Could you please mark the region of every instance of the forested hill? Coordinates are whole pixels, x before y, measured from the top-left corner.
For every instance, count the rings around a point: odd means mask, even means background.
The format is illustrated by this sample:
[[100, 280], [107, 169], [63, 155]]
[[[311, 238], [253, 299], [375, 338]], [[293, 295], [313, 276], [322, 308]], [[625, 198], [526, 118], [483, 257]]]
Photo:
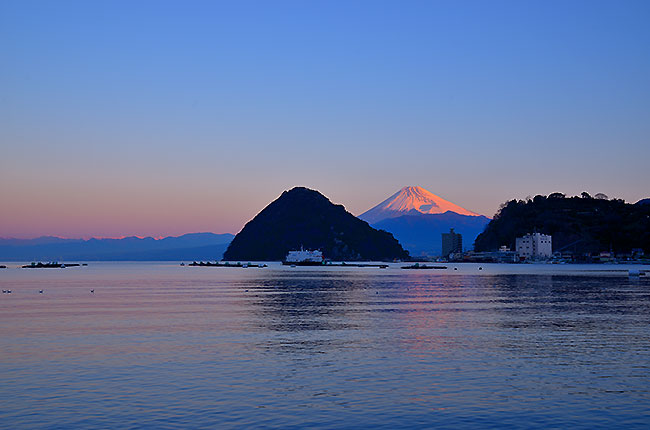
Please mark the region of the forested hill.
[[297, 187], [283, 193], [279, 198], [271, 203], [256, 216], [238, 233], [230, 244], [224, 256], [225, 260], [241, 260], [278, 261], [284, 259], [289, 250], [299, 249], [303, 246], [307, 249], [320, 249], [326, 258], [334, 260], [376, 260], [389, 261], [395, 259], [406, 259], [410, 256], [390, 233], [376, 230], [346, 211], [343, 206], [333, 204], [319, 192], [302, 187]]
[[603, 195], [597, 195], [595, 199], [585, 192], [579, 197], [568, 197], [560, 193], [553, 193], [547, 197], [539, 195], [529, 200], [512, 200], [504, 204], [499, 211], [475, 241], [475, 251], [487, 251], [496, 249], [503, 244], [515, 249], [515, 238], [534, 231], [552, 235], [553, 251], [565, 249], [578, 253], [592, 253], [612, 250], [618, 253], [625, 253], [634, 248], [642, 248], [646, 253], [650, 253], [650, 205], [638, 204], [629, 204], [619, 199], [608, 199]]

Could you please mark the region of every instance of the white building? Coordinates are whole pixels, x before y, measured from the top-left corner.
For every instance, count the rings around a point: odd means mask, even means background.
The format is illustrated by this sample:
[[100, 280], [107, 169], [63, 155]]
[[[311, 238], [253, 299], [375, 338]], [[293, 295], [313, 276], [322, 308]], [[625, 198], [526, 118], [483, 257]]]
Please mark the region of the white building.
[[529, 233], [522, 237], [516, 238], [516, 251], [520, 258], [532, 259], [552, 257], [552, 236], [538, 233]]

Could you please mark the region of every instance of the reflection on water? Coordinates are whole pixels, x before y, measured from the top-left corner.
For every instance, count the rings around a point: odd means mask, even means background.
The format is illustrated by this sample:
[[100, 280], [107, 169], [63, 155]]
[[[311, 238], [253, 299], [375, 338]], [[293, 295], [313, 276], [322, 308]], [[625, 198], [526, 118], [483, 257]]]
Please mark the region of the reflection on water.
[[650, 420], [650, 350], [650, 283], [646, 280], [561, 273], [518, 274], [486, 266], [482, 273], [463, 268], [457, 272], [415, 273], [396, 269], [290, 269], [272, 265], [266, 269], [181, 268], [174, 264], [112, 264], [89, 265], [88, 270], [28, 273], [4, 271], [0, 283], [14, 293], [0, 297], [0, 428], [42, 427], [65, 428], [161, 427], [168, 428], [279, 427], [283, 428], [326, 427], [432, 428], [519, 427], [646, 428]]
[[252, 291], [261, 292], [260, 299], [253, 302], [260, 307], [254, 311], [264, 328], [275, 331], [332, 330], [342, 330], [350, 327], [346, 314], [346, 306], [351, 299], [351, 293], [354, 289], [354, 282], [333, 278], [326, 275], [321, 277], [302, 279], [281, 278], [271, 279], [260, 279]]

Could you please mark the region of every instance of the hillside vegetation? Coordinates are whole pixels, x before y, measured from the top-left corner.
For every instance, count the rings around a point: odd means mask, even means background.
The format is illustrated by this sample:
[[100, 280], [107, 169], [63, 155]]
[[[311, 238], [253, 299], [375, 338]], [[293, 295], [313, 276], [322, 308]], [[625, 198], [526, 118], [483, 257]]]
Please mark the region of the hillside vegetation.
[[248, 260], [275, 261], [284, 259], [288, 252], [303, 247], [307, 249], [320, 249], [326, 258], [334, 260], [377, 260], [390, 261], [394, 259], [406, 259], [410, 256], [390, 233], [374, 229], [345, 210], [342, 205], [335, 205], [319, 192], [302, 187], [296, 187], [289, 191], [285, 191], [278, 199], [271, 203], [249, 222], [245, 226], [235, 237], [224, 254], [225, 260]]
[[568, 197], [560, 193], [553, 193], [546, 197], [539, 195], [527, 200], [512, 200], [504, 204], [486, 228], [475, 240], [475, 251], [491, 251], [504, 244], [514, 249], [515, 238], [534, 231], [552, 235], [554, 251], [565, 250], [580, 254], [613, 251], [617, 253], [627, 253], [636, 248], [642, 248], [646, 253], [650, 253], [650, 204], [629, 204], [619, 199], [609, 199], [600, 194], [595, 199], [585, 192], [579, 197]]

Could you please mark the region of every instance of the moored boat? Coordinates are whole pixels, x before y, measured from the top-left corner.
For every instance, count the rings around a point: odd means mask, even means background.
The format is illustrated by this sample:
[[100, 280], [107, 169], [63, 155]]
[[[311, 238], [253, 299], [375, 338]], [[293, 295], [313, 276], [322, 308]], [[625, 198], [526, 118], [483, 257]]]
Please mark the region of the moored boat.
[[325, 264], [325, 261], [322, 252], [319, 250], [306, 250], [302, 248], [299, 250], [293, 250], [289, 251], [286, 258], [282, 263], [283, 265], [298, 266], [319, 266]]
[[415, 264], [407, 266], [403, 266], [400, 268], [405, 269], [447, 269], [447, 266], [442, 266], [428, 265], [424, 264], [420, 265], [419, 263], [415, 263]]

